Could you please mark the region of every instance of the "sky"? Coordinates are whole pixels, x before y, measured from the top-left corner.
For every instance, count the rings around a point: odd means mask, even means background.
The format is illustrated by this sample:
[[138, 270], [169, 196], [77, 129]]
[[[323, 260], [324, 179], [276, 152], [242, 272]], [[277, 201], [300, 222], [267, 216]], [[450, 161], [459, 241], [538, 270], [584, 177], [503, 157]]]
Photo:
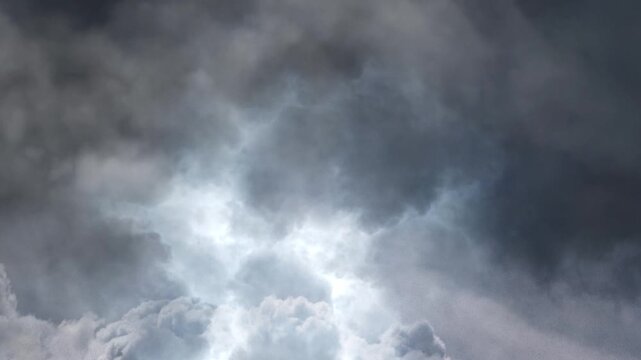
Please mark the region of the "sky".
[[638, 1], [553, 0], [155, 0], [0, 0], [0, 360], [634, 360], [641, 354], [641, 120], [641, 57]]

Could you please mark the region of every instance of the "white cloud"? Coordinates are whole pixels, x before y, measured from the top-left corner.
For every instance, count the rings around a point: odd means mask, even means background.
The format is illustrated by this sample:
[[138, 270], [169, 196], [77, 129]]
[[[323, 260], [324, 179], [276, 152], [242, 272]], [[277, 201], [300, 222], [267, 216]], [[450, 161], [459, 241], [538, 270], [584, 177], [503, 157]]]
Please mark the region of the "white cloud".
[[19, 315], [16, 309], [17, 304], [4, 269], [0, 263], [0, 359], [13, 360], [157, 360], [198, 359], [208, 346], [205, 336], [214, 308], [210, 305], [189, 298], [180, 298], [170, 301], [147, 301], [132, 309], [120, 319], [110, 322], [90, 314], [85, 315], [76, 320], [67, 320], [57, 324], [28, 315]]
[[231, 358], [235, 360], [284, 359], [319, 360], [335, 360], [340, 346], [338, 330], [332, 320], [331, 309], [330, 305], [324, 302], [313, 303], [303, 297], [280, 299], [273, 297], [267, 297], [258, 307], [250, 310], [243, 320], [247, 326], [249, 335], [244, 346], [236, 351]]
[[[373, 237], [359, 227], [355, 216], [342, 212], [324, 216], [309, 216], [280, 236], [266, 225], [263, 218], [237, 200], [233, 188], [224, 186], [190, 187], [184, 182], [177, 182], [174, 194], [150, 212], [140, 213], [131, 209], [120, 213], [140, 219], [139, 223], [158, 230], [173, 251], [171, 273], [188, 285], [194, 295], [219, 305], [208, 336], [211, 340], [211, 359], [299, 359], [384, 360], [409, 359], [416, 355], [444, 357], [444, 347], [424, 320], [414, 327], [401, 325], [397, 312], [382, 296], [381, 288], [368, 278], [369, 251]], [[428, 341], [431, 349], [415, 343]], [[396, 350], [401, 345], [406, 347], [406, 352]]]

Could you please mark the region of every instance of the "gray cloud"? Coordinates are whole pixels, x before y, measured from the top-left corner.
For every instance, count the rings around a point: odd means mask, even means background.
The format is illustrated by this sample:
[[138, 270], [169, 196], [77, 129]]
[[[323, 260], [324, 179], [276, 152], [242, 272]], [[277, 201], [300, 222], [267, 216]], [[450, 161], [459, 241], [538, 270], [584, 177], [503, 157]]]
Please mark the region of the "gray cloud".
[[329, 318], [331, 310], [327, 304], [322, 302], [314, 303], [301, 297], [282, 300], [270, 297], [262, 302], [255, 315], [254, 324], [250, 330], [247, 348], [237, 350], [231, 358], [240, 360], [261, 359], [278, 359], [293, 358], [323, 360], [335, 359], [339, 348], [339, 341], [336, 329]]
[[[0, 23], [0, 143], [0, 257], [13, 281], [19, 304], [8, 295], [0, 303], [0, 310], [60, 321], [92, 311], [111, 320], [120, 319], [124, 311], [144, 301], [176, 298], [190, 289], [168, 274], [172, 250], [161, 234], [108, 211], [124, 204], [147, 209], [162, 202], [177, 178], [199, 184], [233, 182], [233, 193], [245, 208], [278, 230], [269, 236], [283, 237], [311, 217], [350, 213], [373, 241], [363, 276], [405, 297], [403, 313], [428, 312], [411, 292], [411, 284], [434, 278], [456, 297], [461, 287], [461, 302], [479, 305], [476, 297], [487, 297], [505, 323], [519, 323], [537, 348], [555, 334], [590, 347], [589, 351], [561, 341], [553, 349], [569, 348], [578, 356], [610, 352], [623, 357], [638, 350], [637, 338], [625, 323], [624, 309], [638, 303], [641, 277], [638, 259], [640, 232], [635, 216], [641, 202], [639, 132], [639, 51], [634, 50], [638, 7], [632, 0], [605, 5], [593, 0], [553, 2], [495, 0], [479, 5], [471, 1], [282, 1], [121, 1], [74, 2], [5, 2]], [[247, 258], [232, 283], [239, 300], [255, 306], [268, 297], [306, 296], [304, 308], [329, 299], [331, 291], [303, 263], [279, 256]], [[316, 340], [272, 339], [267, 329], [283, 327], [267, 323], [250, 337], [251, 347], [237, 353], [238, 358], [291, 355], [327, 340], [328, 350], [309, 349], [310, 358], [333, 358], [338, 350], [331, 328]], [[429, 219], [446, 192], [469, 192], [447, 219]], [[442, 317], [438, 324], [459, 348], [471, 349], [484, 337], [473, 331], [463, 341]], [[21, 320], [7, 327], [42, 327], [43, 334], [54, 331], [50, 323], [16, 314]], [[203, 255], [197, 266], [224, 274], [219, 264]], [[513, 358], [524, 346], [505, 345], [504, 358]], [[606, 309], [607, 319], [591, 316], [589, 309]], [[93, 320], [82, 318], [75, 326], [89, 326]], [[493, 353], [485, 349], [478, 357], [491, 358]], [[229, 285], [216, 278], [215, 287]]]
[[4, 216], [2, 223], [1, 259], [5, 264], [10, 275], [14, 280], [14, 288], [20, 299], [20, 312], [58, 321], [66, 318], [77, 317], [90, 310], [105, 316], [115, 316], [146, 299], [163, 299], [175, 297], [182, 292], [181, 285], [171, 280], [162, 267], [168, 262], [169, 250], [161, 243], [158, 234], [139, 232], [124, 221], [98, 219], [91, 209], [56, 203], [56, 213], [51, 213], [48, 207]]
[[305, 268], [303, 264], [298, 264], [291, 260], [281, 259], [272, 254], [256, 254], [248, 258], [235, 276], [236, 290], [240, 300], [256, 306], [269, 296], [274, 296], [278, 298], [302, 297], [312, 302], [325, 301], [329, 300], [330, 290], [323, 280], [316, 277]]
[[[305, 205], [309, 201], [319, 202], [330, 201], [334, 205], [356, 209], [363, 212], [363, 219], [374, 226], [398, 218], [405, 210], [423, 211], [433, 199], [435, 191], [441, 187], [467, 181], [492, 171], [492, 146], [483, 140], [478, 130], [455, 117], [443, 114], [436, 99], [430, 99], [429, 94], [422, 92], [414, 93], [410, 88], [403, 92], [402, 85], [392, 78], [375, 74], [376, 69], [327, 98], [303, 99], [303, 103], [285, 111], [265, 136], [265, 142], [257, 145], [248, 167], [247, 179], [250, 201], [271, 210]], [[472, 162], [477, 156], [487, 162]], [[425, 102], [417, 108], [420, 99]]]
[[[547, 283], [563, 275], [559, 268], [568, 255], [603, 261], [617, 245], [638, 246], [639, 233], [633, 216], [637, 211], [639, 153], [634, 134], [638, 133], [637, 104], [618, 84], [607, 85], [601, 66], [588, 60], [573, 46], [562, 47], [564, 40], [548, 32], [548, 25], [507, 2], [487, 3], [485, 11], [471, 16], [475, 8], [464, 1], [454, 5], [436, 1], [421, 6], [412, 2], [393, 11], [380, 4], [367, 18], [381, 27], [354, 25], [347, 38], [355, 42], [369, 44], [368, 60], [357, 78], [347, 76], [331, 93], [317, 87], [314, 70], [292, 67], [290, 71], [301, 79], [293, 87], [298, 97], [277, 116], [276, 122], [257, 144], [255, 155], [249, 150], [246, 162], [249, 201], [273, 214], [298, 213], [310, 203], [351, 209], [362, 214], [363, 221], [375, 227], [396, 221], [406, 210], [426, 211], [439, 188], [477, 183], [483, 188], [469, 220], [477, 225], [472, 236], [492, 251], [498, 263], [526, 268], [538, 279]], [[639, 283], [604, 288], [576, 283], [577, 290], [604, 293], [615, 291], [633, 300], [638, 296]], [[598, 53], [600, 33], [608, 39], [613, 35], [601, 26], [594, 26], [590, 49]], [[340, 22], [341, 16], [328, 4], [315, 21]], [[411, 31], [428, 34], [422, 43], [412, 42]], [[400, 16], [405, 23], [385, 23], [385, 16]], [[592, 4], [578, 13], [591, 19]], [[567, 38], [579, 30], [570, 27], [561, 29]], [[622, 16], [624, 6], [617, 5], [612, 16]], [[555, 17], [555, 8], [548, 8], [546, 16]], [[309, 28], [318, 31], [316, 23], [310, 20]], [[432, 33], [451, 31], [441, 37]]]
[[[509, 359], [516, 353], [527, 353], [534, 358], [555, 358], [557, 352], [565, 352], [567, 358], [634, 358], [639, 350], [635, 322], [641, 314], [637, 310], [638, 302], [620, 296], [620, 290], [605, 294], [602, 290], [618, 287], [626, 276], [634, 277], [634, 271], [623, 276], [619, 272], [637, 257], [636, 247], [622, 245], [602, 260], [587, 260], [583, 257], [566, 258], [561, 266], [561, 275], [546, 283], [532, 277], [529, 271], [519, 266], [496, 266], [491, 249], [477, 246], [468, 217], [475, 209], [468, 204], [475, 202], [480, 189], [476, 187], [443, 192], [425, 215], [408, 215], [398, 224], [378, 233], [370, 250], [370, 265], [366, 268], [367, 273], [385, 284], [386, 294], [407, 321], [426, 316], [439, 330], [439, 335], [447, 342], [450, 356], [454, 358], [467, 358], [477, 356], [481, 358]], [[586, 290], [578, 292], [576, 284], [581, 284]]]
[[[123, 53], [123, 48], [105, 33], [78, 33], [57, 27], [46, 33], [31, 33], [3, 15], [0, 19], [0, 40], [6, 56], [0, 69], [2, 83], [0, 140], [2, 171], [0, 178], [0, 208], [2, 228], [0, 232], [0, 259], [14, 279], [16, 292], [23, 299], [20, 303], [21, 311], [57, 321], [91, 311], [107, 316], [115, 316], [142, 300], [174, 297], [183, 290], [167, 276], [163, 267], [170, 253], [155, 234], [138, 233], [126, 219], [112, 219], [105, 216], [103, 208], [113, 202], [153, 203], [163, 192], [186, 153], [200, 139], [209, 143], [222, 133], [233, 134], [231, 126], [212, 120], [215, 115], [204, 110], [191, 108], [189, 104], [203, 89], [189, 91], [177, 90], [180, 84], [193, 89], [189, 76], [178, 70], [162, 71], [149, 69], [143, 59]], [[208, 157], [213, 158], [219, 143], [212, 141]], [[160, 83], [165, 81], [176, 87], [175, 92]], [[145, 76], [140, 70], [144, 68], [150, 71]]]
[[[614, 76], [607, 75], [614, 67], [594, 64], [595, 58], [606, 56], [601, 49], [609, 44], [619, 44], [624, 49], [627, 34], [619, 38], [601, 25], [575, 28], [571, 23], [548, 25], [547, 21], [572, 10], [588, 24], [593, 22], [597, 11], [591, 1], [559, 8], [547, 6], [540, 19], [533, 20], [533, 30], [542, 44], [538, 51], [529, 53], [520, 52], [521, 56], [530, 56], [534, 59], [521, 60], [526, 68], [515, 73], [510, 86], [517, 107], [506, 114], [516, 120], [518, 132], [505, 142], [505, 159], [501, 176], [489, 187], [480, 209], [482, 227], [490, 232], [489, 239], [496, 241], [497, 252], [502, 259], [528, 265], [540, 279], [552, 279], [565, 256], [582, 256], [592, 260], [605, 259], [616, 246], [627, 243], [638, 244], [639, 233], [632, 216], [637, 210], [639, 187], [637, 166], [640, 156], [631, 135], [639, 131], [635, 117], [637, 103], [623, 89]], [[629, 24], [622, 13], [623, 8], [633, 12], [634, 4], [626, 2], [605, 9], [622, 28]], [[638, 297], [638, 285], [620, 286], [618, 291], [632, 298]], [[570, 37], [590, 43], [585, 53], [568, 43]]]
[[83, 316], [77, 320], [66, 320], [57, 325], [30, 315], [24, 316], [17, 313], [15, 296], [11, 291], [10, 284], [3, 267], [0, 266], [0, 303], [3, 307], [0, 317], [0, 357], [8, 359], [38, 360], [43, 359], [96, 359], [105, 360], [128, 359], [168, 359], [196, 358], [208, 347], [204, 335], [213, 312], [213, 306], [186, 298], [180, 298], [169, 301], [153, 301], [145, 302], [127, 312], [122, 318], [109, 322], [90, 314]]
[[402, 358], [413, 352], [419, 352], [428, 357], [433, 356], [445, 357], [445, 347], [441, 340], [437, 337], [436, 337], [432, 328], [428, 323], [422, 322], [413, 325], [406, 329], [400, 329], [394, 334], [397, 342], [396, 347], [397, 352]]
[[120, 2], [119, 0], [94, 0], [82, 3], [66, 0], [58, 0], [47, 2], [31, 1], [17, 1], [9, 0], [2, 3], [2, 9], [9, 13], [18, 20], [27, 24], [35, 18], [45, 21], [49, 18], [55, 17], [60, 21], [68, 21], [76, 27], [83, 28], [87, 28], [102, 25], [109, 20], [111, 14], [114, 9]]

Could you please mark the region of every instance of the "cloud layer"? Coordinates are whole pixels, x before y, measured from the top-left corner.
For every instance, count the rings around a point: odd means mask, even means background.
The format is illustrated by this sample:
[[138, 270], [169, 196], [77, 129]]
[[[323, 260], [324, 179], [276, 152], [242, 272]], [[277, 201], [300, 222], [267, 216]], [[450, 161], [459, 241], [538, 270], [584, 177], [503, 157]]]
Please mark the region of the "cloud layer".
[[480, 4], [469, 0], [280, 1], [132, 0], [76, 2], [3, 1], [0, 8], [0, 262], [0, 357], [19, 359], [285, 359], [559, 359], [628, 359], [639, 353], [641, 228], [635, 215], [641, 211], [641, 149], [638, 145], [641, 79], [636, 42], [639, 5], [634, 2], [494, 0]]

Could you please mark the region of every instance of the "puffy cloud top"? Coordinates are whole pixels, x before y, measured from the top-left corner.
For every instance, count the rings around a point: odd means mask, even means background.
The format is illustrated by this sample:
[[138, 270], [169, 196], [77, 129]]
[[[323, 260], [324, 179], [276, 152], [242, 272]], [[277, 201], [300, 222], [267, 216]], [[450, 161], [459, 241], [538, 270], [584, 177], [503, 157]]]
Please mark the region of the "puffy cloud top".
[[112, 322], [87, 314], [76, 320], [67, 320], [57, 324], [30, 316], [17, 314], [15, 295], [11, 292], [10, 285], [4, 269], [0, 266], [0, 303], [3, 307], [0, 316], [0, 358], [7, 359], [42, 360], [46, 359], [59, 360], [67, 359], [88, 360], [122, 360], [133, 359], [150, 360], [155, 359], [170, 360], [199, 358], [207, 348], [207, 341], [204, 337], [214, 310], [213, 306], [189, 298], [180, 298], [169, 301], [153, 301], [145, 302], [127, 312], [123, 317]]

